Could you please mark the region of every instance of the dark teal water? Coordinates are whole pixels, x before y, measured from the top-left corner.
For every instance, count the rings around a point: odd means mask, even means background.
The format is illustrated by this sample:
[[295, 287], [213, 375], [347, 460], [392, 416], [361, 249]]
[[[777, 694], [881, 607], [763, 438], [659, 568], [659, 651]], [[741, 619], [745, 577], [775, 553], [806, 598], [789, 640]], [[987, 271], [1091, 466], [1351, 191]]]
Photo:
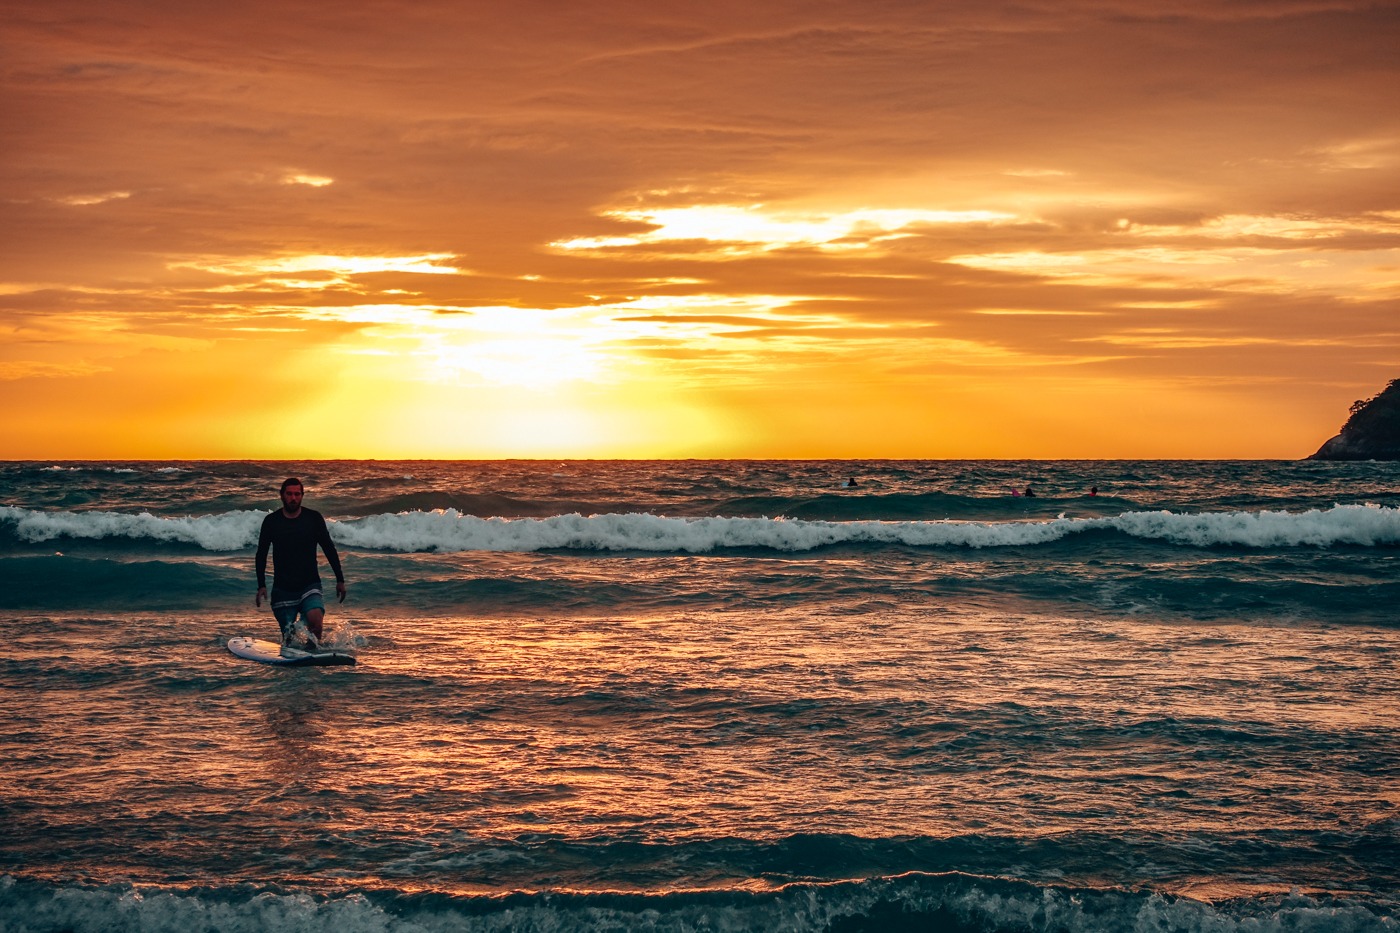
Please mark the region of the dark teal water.
[[[1382, 930], [1400, 927], [1400, 741], [1394, 732], [1400, 639], [1400, 465], [1269, 462], [8, 463], [0, 475], [0, 929], [675, 930]], [[290, 472], [306, 479], [308, 505], [327, 514], [344, 560], [351, 597], [330, 609], [331, 639], [361, 659], [354, 669], [273, 669], [234, 659], [222, 646], [231, 634], [275, 635], [275, 622], [253, 606], [252, 552], [258, 524]]]

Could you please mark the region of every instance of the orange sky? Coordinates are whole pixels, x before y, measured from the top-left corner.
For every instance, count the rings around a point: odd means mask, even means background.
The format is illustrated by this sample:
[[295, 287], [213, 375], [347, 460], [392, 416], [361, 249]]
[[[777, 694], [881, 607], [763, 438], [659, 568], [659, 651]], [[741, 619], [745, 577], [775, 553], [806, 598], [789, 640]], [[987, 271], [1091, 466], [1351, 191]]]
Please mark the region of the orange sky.
[[1374, 394], [1400, 370], [1400, 4], [1326, 0], [1182, 0], [1157, 18], [1138, 0], [730, 2], [267, 3], [44, 2], [0, 12], [0, 458], [475, 457], [1301, 457], [1337, 430], [1352, 400]]

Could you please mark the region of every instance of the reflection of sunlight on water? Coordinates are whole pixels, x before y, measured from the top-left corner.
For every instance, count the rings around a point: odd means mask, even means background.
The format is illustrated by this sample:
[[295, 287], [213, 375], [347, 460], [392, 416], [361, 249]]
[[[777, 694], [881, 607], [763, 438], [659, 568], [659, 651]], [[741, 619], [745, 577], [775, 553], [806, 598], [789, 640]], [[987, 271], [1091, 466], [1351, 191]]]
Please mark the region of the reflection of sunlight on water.
[[311, 790], [319, 783], [324, 772], [323, 741], [328, 730], [323, 718], [325, 702], [313, 691], [277, 691], [268, 692], [260, 705], [265, 735], [249, 743], [253, 756], [261, 762], [265, 775], [285, 791]]
[[[1056, 618], [944, 605], [925, 611], [820, 614], [804, 609], [602, 618], [341, 618], [330, 632], [361, 647], [358, 668], [272, 669], [211, 652], [197, 663], [169, 655], [114, 678], [98, 668], [80, 691], [52, 682], [26, 710], [52, 753], [7, 745], [53, 826], [80, 826], [115, 799], [141, 832], [171, 833], [166, 852], [188, 844], [170, 825], [224, 833], [230, 819], [262, 849], [246, 858], [246, 871], [391, 879], [431, 876], [434, 884], [469, 885], [522, 878], [541, 848], [584, 847], [552, 858], [588, 862], [596, 839], [635, 845], [739, 838], [760, 845], [813, 833], [885, 838], [1059, 840], [1073, 836], [1199, 839], [1207, 863], [1243, 833], [1317, 832], [1390, 820], [1397, 798], [1373, 777], [1394, 763], [1395, 630]], [[32, 663], [71, 653], [53, 635], [38, 631], [15, 639], [15, 655]], [[461, 877], [443, 863], [482, 858], [511, 845], [513, 867], [472, 869]], [[132, 643], [144, 620], [121, 635], [86, 626], [69, 640]], [[375, 840], [333, 856], [336, 839]], [[165, 640], [185, 638], [184, 627], [171, 625]]]
[[[1301, 782], [1280, 749], [1294, 731], [1382, 730], [1389, 715], [1372, 690], [1327, 675], [1318, 660], [1372, 651], [1378, 646], [1334, 639], [1326, 631], [1289, 631], [1290, 649], [1280, 653], [1278, 632], [1251, 626], [1186, 626], [950, 614], [856, 620], [777, 612], [600, 620], [440, 619], [384, 621], [396, 648], [364, 656], [377, 675], [414, 678], [414, 715], [363, 709], [355, 753], [365, 767], [411, 779], [427, 808], [491, 832], [589, 834], [601, 826], [646, 826], [647, 833], [783, 835], [820, 821], [825, 830], [861, 833], [1059, 832], [1130, 825], [1153, 832], [1231, 831], [1244, 819], [1305, 828], [1320, 793], [1370, 819], [1377, 797], [1346, 785], [1345, 773], [1314, 767]], [[1267, 795], [1243, 818], [1236, 803], [1241, 795]]]

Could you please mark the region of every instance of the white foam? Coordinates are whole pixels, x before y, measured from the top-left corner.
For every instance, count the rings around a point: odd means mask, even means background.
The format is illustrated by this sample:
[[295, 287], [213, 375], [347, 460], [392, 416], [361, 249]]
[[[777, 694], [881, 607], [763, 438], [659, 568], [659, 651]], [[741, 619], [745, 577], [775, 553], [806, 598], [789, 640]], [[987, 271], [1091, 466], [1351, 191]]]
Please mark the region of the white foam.
[[53, 465], [41, 469], [41, 472], [103, 472], [115, 474], [137, 474], [138, 470], [131, 468], [113, 467], [109, 466], [99, 467], [67, 467], [59, 465]]
[[352, 546], [401, 551], [442, 550], [532, 551], [546, 549], [623, 550], [700, 553], [722, 548], [753, 547], [795, 552], [842, 544], [887, 544], [913, 546], [1005, 547], [1047, 544], [1087, 531], [1110, 530], [1136, 537], [1193, 546], [1228, 545], [1258, 547], [1357, 545], [1370, 546], [1400, 543], [1400, 510], [1361, 506], [1340, 506], [1297, 514], [1284, 512], [1177, 514], [1168, 512], [1130, 513], [1106, 518], [1061, 518], [1040, 522], [907, 521], [903, 522], [867, 521], [833, 522], [758, 518], [669, 518], [645, 514], [565, 515], [539, 519], [484, 519], [450, 510], [379, 515], [335, 525], [332, 536]]
[[0, 521], [14, 521], [16, 535], [25, 541], [40, 542], [62, 537], [96, 539], [118, 538], [122, 537], [193, 544], [210, 551], [228, 551], [255, 545], [260, 524], [265, 513], [260, 511], [239, 511], [207, 516], [159, 517], [146, 512], [135, 514], [94, 511], [73, 512], [69, 511], [49, 512], [0, 506]]
[[[333, 539], [351, 547], [408, 552], [477, 550], [523, 552], [553, 549], [703, 553], [725, 548], [758, 548], [794, 552], [835, 545], [887, 544], [921, 547], [1022, 547], [1048, 544], [1085, 532], [1106, 531], [1187, 546], [1297, 547], [1378, 546], [1400, 544], [1400, 509], [1361, 504], [1295, 513], [1278, 511], [1205, 513], [1133, 512], [1103, 518], [1059, 518], [1043, 521], [817, 521], [759, 518], [674, 518], [647, 514], [561, 515], [544, 518], [481, 518], [452, 510], [414, 511], [329, 522]], [[62, 537], [98, 539], [123, 537], [194, 544], [215, 552], [254, 546], [264, 511], [238, 511], [206, 516], [171, 517], [92, 511], [54, 513], [0, 506], [0, 521], [12, 521], [19, 538], [36, 543]]]
[[1251, 547], [1325, 546], [1346, 545], [1374, 546], [1400, 543], [1400, 509], [1378, 507], [1374, 505], [1339, 505], [1329, 509], [1294, 513], [1278, 511], [1179, 514], [1165, 511], [1128, 513], [1101, 521], [1118, 530], [1135, 537], [1158, 539], [1194, 546], [1231, 545]]
[[93, 888], [26, 883], [0, 876], [0, 896], [15, 930], [90, 933], [123, 930], [180, 933], [419, 933], [535, 931], [547, 933], [584, 929], [689, 933], [696, 930], [762, 930], [823, 931], [840, 924], [863, 930], [885, 924], [891, 908], [931, 920], [935, 912], [952, 915], [966, 929], [1062, 930], [1071, 933], [1110, 930], [1173, 930], [1182, 933], [1352, 933], [1398, 929], [1394, 918], [1359, 901], [1336, 898], [1319, 900], [1298, 893], [1218, 904], [1149, 893], [1055, 889], [995, 880], [924, 884], [919, 875], [851, 883], [794, 885], [769, 896], [698, 896], [536, 895], [495, 903], [481, 896], [384, 906], [357, 892], [318, 899], [301, 893], [212, 896], [178, 890], [116, 886]]
[[1045, 524], [1023, 523], [919, 522], [832, 522], [758, 518], [673, 518], [638, 513], [584, 516], [576, 513], [539, 519], [484, 519], [448, 510], [373, 516], [337, 525], [332, 535], [352, 546], [405, 551], [436, 550], [534, 551], [548, 549], [623, 550], [699, 553], [722, 548], [754, 547], [799, 552], [829, 545], [869, 543], [884, 544], [991, 546], [1001, 544], [1035, 544], [1056, 539], [1064, 533]]

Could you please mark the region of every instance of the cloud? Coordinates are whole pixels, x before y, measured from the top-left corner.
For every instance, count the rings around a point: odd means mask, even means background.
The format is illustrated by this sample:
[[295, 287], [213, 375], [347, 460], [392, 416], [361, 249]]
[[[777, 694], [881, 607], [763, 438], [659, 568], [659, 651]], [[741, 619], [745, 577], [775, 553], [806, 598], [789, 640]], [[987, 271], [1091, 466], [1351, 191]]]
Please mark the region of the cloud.
[[[335, 13], [259, 0], [233, 6], [99, 7], [94, 0], [57, 0], [8, 12], [0, 195], [12, 235], [0, 257], [0, 328], [23, 328], [32, 342], [7, 347], [6, 372], [84, 384], [165, 386], [173, 398], [188, 371], [228, 372], [233, 392], [259, 397], [257, 359], [288, 361], [283, 386], [328, 366], [321, 385], [347, 406], [365, 384], [415, 400], [420, 375], [470, 388], [626, 384], [649, 403], [680, 385], [718, 397], [744, 385], [750, 406], [779, 405], [777, 377], [839, 387], [913, 422], [931, 414], [942, 373], [975, 371], [980, 398], [1015, 392], [1032, 370], [1114, 381], [1123, 397], [1153, 402], [1143, 385], [1247, 378], [1294, 402], [1322, 383], [1354, 399], [1400, 351], [1391, 326], [1400, 290], [1400, 121], [1386, 91], [1396, 83], [1400, 20], [1389, 5], [1329, 0], [1186, 0], [1164, 12], [1126, 1], [712, 4], [522, 3], [395, 6], [348, 0]], [[111, 371], [63, 370], [64, 355]]]
[[57, 198], [58, 202], [71, 206], [91, 206], [105, 203], [109, 201], [125, 199], [131, 197], [131, 192], [125, 191], [115, 191], [102, 194], [90, 195], [73, 195]]
[[282, 177], [282, 183], [290, 185], [303, 185], [315, 188], [321, 188], [326, 187], [334, 183], [334, 179], [328, 177], [303, 173], [290, 173]]
[[461, 275], [462, 270], [454, 266], [441, 264], [446, 260], [455, 259], [451, 254], [429, 254], [418, 256], [364, 256], [296, 255], [272, 257], [257, 257], [231, 260], [218, 258], [190, 259], [173, 262], [169, 265], [175, 269], [191, 269], [223, 275], [278, 275], [292, 273], [321, 272], [338, 275], [358, 275], [391, 272], [437, 275]]
[[[630, 224], [645, 224], [653, 228], [630, 236], [582, 237], [554, 242], [550, 246], [563, 250], [600, 250], [683, 241], [702, 241], [715, 244], [733, 244], [765, 250], [802, 246], [830, 249], [860, 249], [878, 241], [901, 235], [910, 228], [934, 224], [986, 224], [1015, 220], [1014, 214], [990, 210], [862, 209], [836, 214], [805, 214], [789, 210], [766, 210], [764, 206], [702, 205], [680, 207], [606, 211], [605, 216]], [[723, 255], [733, 255], [737, 250], [731, 246]]]
[[81, 362], [0, 361], [0, 381], [8, 381], [50, 378], [67, 378], [92, 375], [96, 373], [110, 371], [111, 367]]

